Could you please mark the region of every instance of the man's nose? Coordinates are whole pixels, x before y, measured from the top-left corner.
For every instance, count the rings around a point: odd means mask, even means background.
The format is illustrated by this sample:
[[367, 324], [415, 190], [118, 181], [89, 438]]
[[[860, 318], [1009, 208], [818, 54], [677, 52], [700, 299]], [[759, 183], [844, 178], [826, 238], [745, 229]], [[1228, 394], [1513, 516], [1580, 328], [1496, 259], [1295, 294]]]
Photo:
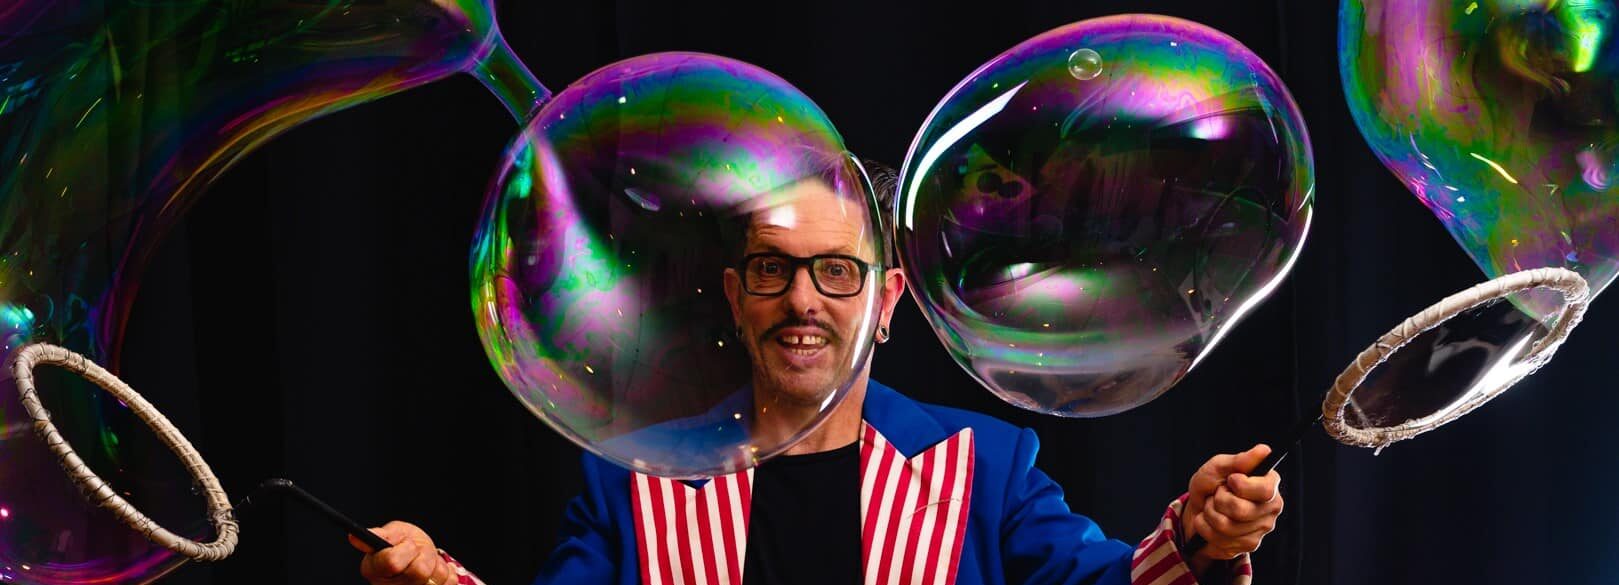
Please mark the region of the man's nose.
[[802, 316], [813, 315], [820, 309], [821, 296], [813, 281], [809, 267], [799, 267], [793, 277], [785, 294], [785, 298], [789, 308], [795, 315]]

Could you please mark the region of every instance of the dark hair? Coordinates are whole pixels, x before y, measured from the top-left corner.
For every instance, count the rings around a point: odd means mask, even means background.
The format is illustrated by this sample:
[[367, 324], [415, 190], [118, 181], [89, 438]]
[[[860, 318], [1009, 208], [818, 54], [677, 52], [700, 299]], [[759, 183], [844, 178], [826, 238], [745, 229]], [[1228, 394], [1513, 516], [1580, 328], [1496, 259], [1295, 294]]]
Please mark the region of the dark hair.
[[882, 262], [886, 268], [898, 268], [899, 261], [894, 241], [895, 227], [893, 223], [895, 204], [898, 198], [898, 174], [896, 170], [880, 162], [869, 159], [862, 159], [862, 163], [868, 174], [879, 208], [883, 229], [881, 246], [883, 257]]

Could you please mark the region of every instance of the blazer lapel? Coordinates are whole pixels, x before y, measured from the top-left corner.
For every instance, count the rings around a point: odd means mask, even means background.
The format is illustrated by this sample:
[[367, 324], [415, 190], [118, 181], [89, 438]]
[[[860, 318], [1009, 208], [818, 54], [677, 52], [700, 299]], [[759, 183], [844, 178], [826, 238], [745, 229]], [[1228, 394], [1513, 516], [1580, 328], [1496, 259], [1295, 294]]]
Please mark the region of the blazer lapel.
[[[915, 403], [873, 380], [868, 386], [860, 432], [860, 488], [862, 563], [866, 585], [897, 585], [948, 584], [955, 581], [970, 511], [974, 463], [973, 429], [949, 433]], [[651, 585], [741, 585], [753, 484], [753, 469], [714, 478], [697, 488], [686, 482], [632, 472], [631, 495], [642, 584]]]
[[642, 581], [645, 585], [741, 585], [747, 535], [747, 524], [751, 501], [753, 469], [714, 478], [697, 488], [683, 481], [647, 475], [637, 472], [631, 474], [631, 495]]
[[869, 422], [863, 426], [861, 440], [861, 496], [864, 581], [868, 585], [950, 584], [954, 582], [970, 507], [974, 458], [972, 429], [965, 429], [914, 456], [907, 457]]

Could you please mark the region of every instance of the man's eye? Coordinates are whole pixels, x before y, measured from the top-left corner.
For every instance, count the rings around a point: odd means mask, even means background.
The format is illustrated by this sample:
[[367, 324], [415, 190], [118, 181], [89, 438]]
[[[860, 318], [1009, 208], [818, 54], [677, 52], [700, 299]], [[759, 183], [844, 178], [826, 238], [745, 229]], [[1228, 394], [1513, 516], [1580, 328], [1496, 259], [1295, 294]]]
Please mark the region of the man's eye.
[[844, 276], [848, 273], [847, 267], [840, 265], [831, 265], [826, 269], [826, 273], [831, 276], [839, 277]]
[[761, 274], [768, 275], [776, 275], [780, 274], [782, 269], [780, 263], [768, 262], [760, 265], [759, 270]]

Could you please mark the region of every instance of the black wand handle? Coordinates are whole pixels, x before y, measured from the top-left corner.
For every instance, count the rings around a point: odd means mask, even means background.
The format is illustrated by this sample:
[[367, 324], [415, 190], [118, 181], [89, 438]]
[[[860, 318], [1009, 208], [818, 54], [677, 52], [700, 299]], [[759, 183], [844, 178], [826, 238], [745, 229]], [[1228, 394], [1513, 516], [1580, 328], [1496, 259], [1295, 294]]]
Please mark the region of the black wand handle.
[[289, 480], [280, 478], [271, 478], [260, 484], [248, 497], [243, 499], [236, 507], [238, 512], [253, 507], [253, 498], [273, 494], [282, 495], [315, 511], [332, 523], [358, 539], [377, 552], [392, 547], [390, 543], [306, 491]]
[[[1321, 422], [1322, 418], [1318, 416], [1314, 419], [1302, 421], [1289, 431], [1282, 440], [1272, 443], [1272, 452], [1252, 470], [1247, 473], [1251, 477], [1263, 477], [1275, 469], [1294, 447], [1312, 427]], [[1193, 533], [1188, 539], [1181, 549], [1182, 559], [1189, 559], [1208, 544], [1201, 535]]]

